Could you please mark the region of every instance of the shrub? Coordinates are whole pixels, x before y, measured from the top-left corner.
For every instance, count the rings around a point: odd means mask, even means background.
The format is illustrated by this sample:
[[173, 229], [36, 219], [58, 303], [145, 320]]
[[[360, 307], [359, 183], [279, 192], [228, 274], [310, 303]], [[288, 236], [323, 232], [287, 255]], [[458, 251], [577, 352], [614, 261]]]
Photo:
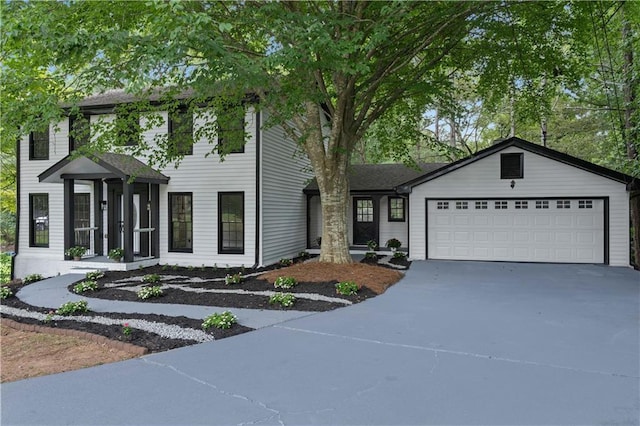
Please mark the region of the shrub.
[[79, 294], [88, 291], [93, 291], [97, 290], [97, 285], [96, 281], [90, 280], [86, 280], [81, 282], [74, 285], [73, 290], [74, 292]]
[[310, 256], [310, 254], [306, 251], [301, 251], [298, 255], [299, 258], [305, 260], [303, 259], [308, 259]]
[[405, 259], [407, 258], [407, 254], [403, 252], [395, 252], [393, 255], [393, 259]]
[[294, 287], [297, 283], [296, 279], [292, 277], [278, 276], [274, 282], [274, 287], [276, 288], [280, 288], [289, 289]]
[[398, 239], [394, 238], [390, 238], [386, 243], [386, 245], [388, 248], [397, 249], [401, 247], [401, 243]]
[[206, 330], [212, 327], [215, 327], [219, 329], [228, 329], [232, 327], [232, 325], [237, 323], [237, 317], [229, 311], [225, 311], [221, 313], [215, 313], [205, 318], [202, 324], [202, 328]]
[[365, 254], [365, 259], [373, 259], [377, 260], [377, 254], [374, 252], [368, 252], [366, 253]]
[[366, 244], [370, 252], [371, 251], [375, 251], [378, 246], [378, 243], [374, 240], [368, 240]]
[[342, 295], [356, 295], [360, 287], [354, 282], [350, 281], [346, 281], [344, 282], [340, 282], [335, 285], [336, 289], [336, 292]]
[[0, 284], [6, 283], [11, 280], [11, 255], [7, 253], [0, 253]]
[[156, 274], [147, 274], [142, 277], [142, 282], [145, 283], [156, 283], [160, 281], [160, 275]]
[[0, 287], [0, 300], [3, 300], [13, 296], [13, 291], [7, 286], [3, 285], [1, 286]]
[[154, 297], [158, 297], [163, 295], [163, 291], [161, 287], [162, 286], [151, 286], [147, 287], [144, 287], [140, 289], [137, 293], [137, 297], [144, 300], [144, 299], [148, 299]]
[[238, 284], [242, 281], [242, 277], [243, 278], [241, 273], [237, 273], [232, 275], [231, 274], [227, 274], [225, 278], [225, 284], [227, 285]]
[[40, 274], [31, 274], [24, 277], [23, 282], [24, 284], [28, 284], [39, 281], [43, 279], [43, 276]]
[[279, 304], [284, 307], [290, 307], [294, 305], [296, 299], [293, 294], [289, 293], [278, 293], [271, 296], [269, 300], [269, 304]]
[[74, 258], [79, 258], [83, 256], [87, 251], [87, 248], [86, 248], [82, 246], [75, 246], [70, 248], [65, 251], [65, 255]]
[[105, 276], [104, 272], [100, 271], [90, 271], [92, 272], [87, 272], [85, 276], [86, 279], [95, 281]]
[[124, 256], [124, 249], [122, 248], [114, 248], [108, 251], [108, 258], [118, 261]]
[[293, 262], [291, 259], [287, 258], [283, 258], [279, 260], [279, 264], [284, 267], [289, 266], [293, 264]]
[[65, 303], [58, 308], [55, 312], [56, 314], [65, 316], [73, 314], [79, 312], [81, 313], [89, 311], [87, 301], [82, 300], [82, 301], [73, 302], [69, 302]]

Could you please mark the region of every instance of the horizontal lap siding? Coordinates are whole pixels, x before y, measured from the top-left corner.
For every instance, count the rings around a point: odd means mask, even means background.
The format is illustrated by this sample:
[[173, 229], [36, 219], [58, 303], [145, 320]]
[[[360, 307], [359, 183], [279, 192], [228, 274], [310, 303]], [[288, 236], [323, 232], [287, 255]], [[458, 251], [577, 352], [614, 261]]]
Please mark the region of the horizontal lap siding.
[[[450, 198], [499, 198], [572, 197], [609, 197], [610, 225], [609, 229], [610, 249], [610, 264], [614, 266], [629, 266], [629, 212], [628, 195], [624, 184], [515, 147], [510, 147], [436, 179], [415, 186], [410, 196], [410, 215], [411, 219], [410, 244], [411, 257], [415, 259], [426, 259], [425, 199]], [[516, 183], [513, 190], [510, 186], [511, 179], [500, 179], [500, 153], [524, 152], [524, 179], [514, 179]]]
[[262, 155], [261, 160], [261, 168], [262, 172], [261, 181], [262, 191], [261, 200], [262, 224], [261, 263], [265, 265], [272, 264], [284, 257], [293, 257], [306, 248], [306, 196], [302, 193], [312, 176], [307, 157], [297, 146], [295, 142], [286, 138], [282, 127], [275, 126], [262, 131], [261, 144]]

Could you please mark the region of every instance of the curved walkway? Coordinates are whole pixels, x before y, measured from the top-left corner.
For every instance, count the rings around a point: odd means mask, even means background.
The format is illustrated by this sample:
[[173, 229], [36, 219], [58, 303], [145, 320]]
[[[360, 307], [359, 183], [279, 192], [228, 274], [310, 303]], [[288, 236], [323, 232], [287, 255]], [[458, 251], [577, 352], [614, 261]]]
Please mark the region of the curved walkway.
[[37, 282], [22, 288], [16, 295], [20, 300], [31, 305], [45, 308], [56, 309], [66, 302], [73, 301], [86, 300], [92, 312], [136, 313], [145, 314], [158, 314], [170, 316], [184, 316], [196, 319], [203, 319], [209, 315], [226, 310], [232, 311], [241, 325], [253, 328], [260, 328], [277, 324], [293, 319], [315, 314], [315, 312], [288, 310], [284, 311], [274, 310], [264, 310], [206, 306], [118, 301], [84, 297], [68, 291], [67, 287], [74, 282], [84, 279], [84, 274], [66, 274]]

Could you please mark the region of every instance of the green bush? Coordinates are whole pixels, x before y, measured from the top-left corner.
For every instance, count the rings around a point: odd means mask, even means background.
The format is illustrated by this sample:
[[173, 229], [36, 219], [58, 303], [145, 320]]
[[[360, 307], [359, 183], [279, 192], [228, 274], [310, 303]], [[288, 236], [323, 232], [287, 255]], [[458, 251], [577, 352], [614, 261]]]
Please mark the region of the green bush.
[[279, 304], [284, 307], [289, 307], [293, 306], [296, 300], [295, 296], [290, 293], [278, 293], [270, 297], [269, 302], [271, 304]]
[[281, 266], [285, 267], [289, 266], [293, 264], [293, 260], [288, 258], [283, 258], [279, 260], [280, 267]]
[[406, 259], [407, 257], [406, 253], [402, 252], [395, 252], [393, 255], [393, 259]]
[[292, 277], [278, 276], [274, 282], [274, 287], [276, 288], [280, 288], [289, 289], [294, 287], [297, 283], [296, 279]]
[[144, 300], [147, 299], [154, 297], [158, 297], [163, 295], [163, 291], [161, 287], [162, 286], [152, 286], [148, 287], [144, 287], [137, 292], [137, 297]]
[[40, 274], [31, 274], [24, 277], [23, 282], [24, 284], [28, 284], [39, 281], [43, 279], [43, 276]]
[[11, 255], [3, 252], [0, 256], [0, 284], [8, 283], [11, 279]]
[[147, 283], [155, 283], [159, 282], [161, 277], [160, 276], [159, 274], [148, 274], [144, 276], [143, 275], [142, 282]]
[[0, 300], [3, 300], [13, 296], [13, 291], [9, 287], [4, 285], [0, 285]]
[[243, 277], [241, 273], [237, 273], [232, 275], [231, 274], [227, 274], [225, 278], [225, 284], [227, 285], [238, 284], [242, 282]]
[[85, 276], [86, 279], [90, 280], [95, 281], [105, 276], [104, 272], [100, 271], [93, 271], [91, 272], [87, 272]]
[[336, 292], [342, 295], [354, 295], [358, 293], [359, 287], [355, 282], [349, 281], [345, 281], [347, 282], [340, 282], [335, 285], [336, 289]]
[[228, 329], [232, 327], [232, 325], [237, 323], [237, 317], [229, 311], [225, 311], [221, 313], [215, 313], [205, 318], [202, 324], [202, 328], [206, 330], [212, 327], [215, 327], [219, 329]]
[[60, 306], [55, 312], [56, 314], [64, 316], [71, 315], [75, 313], [83, 313], [89, 311], [87, 302], [83, 300], [84, 301], [71, 302], [67, 302]]
[[97, 285], [96, 281], [90, 280], [86, 280], [76, 284], [73, 288], [73, 291], [78, 294], [88, 291], [93, 291], [97, 290]]

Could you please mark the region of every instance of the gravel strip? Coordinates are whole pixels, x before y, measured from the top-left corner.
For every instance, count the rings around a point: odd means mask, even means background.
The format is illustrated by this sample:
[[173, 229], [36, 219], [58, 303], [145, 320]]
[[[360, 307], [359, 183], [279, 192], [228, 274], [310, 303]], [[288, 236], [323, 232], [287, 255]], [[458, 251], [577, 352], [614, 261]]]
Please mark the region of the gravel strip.
[[[200, 330], [185, 328], [179, 326], [137, 319], [116, 319], [99, 316], [70, 316], [52, 315], [50, 320], [54, 321], [71, 320], [75, 321], [96, 323], [106, 325], [121, 325], [126, 322], [130, 327], [156, 334], [164, 338], [188, 340], [203, 342], [214, 340], [213, 336]], [[40, 321], [44, 321], [48, 315], [41, 313], [0, 305], [0, 312], [4, 314], [35, 319]]]
[[389, 262], [392, 258], [392, 256], [385, 256], [387, 257], [380, 258], [378, 261], [379, 264], [383, 264], [386, 266], [399, 270], [405, 270], [408, 268], [406, 267], [401, 265], [397, 265]]

